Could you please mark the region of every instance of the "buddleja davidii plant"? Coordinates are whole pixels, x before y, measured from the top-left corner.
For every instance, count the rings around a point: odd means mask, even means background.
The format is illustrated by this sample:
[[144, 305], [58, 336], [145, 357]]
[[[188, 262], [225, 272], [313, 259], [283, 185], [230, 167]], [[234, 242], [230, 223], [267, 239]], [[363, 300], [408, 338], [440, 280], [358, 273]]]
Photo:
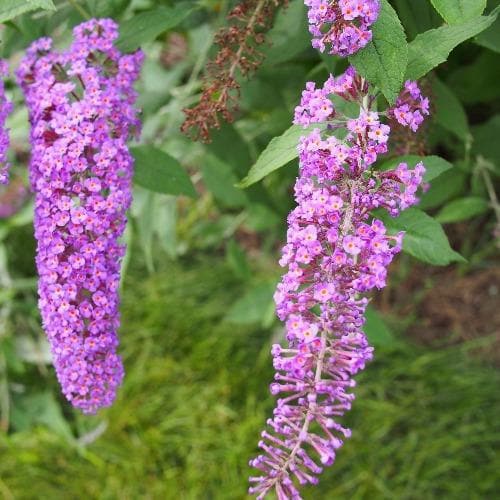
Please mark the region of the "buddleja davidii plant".
[[[382, 121], [389, 120], [415, 132], [429, 112], [429, 102], [409, 75], [420, 77], [445, 58], [453, 47], [492, 23], [496, 15], [482, 16], [457, 30], [449, 25], [424, 33], [409, 45], [397, 15], [386, 1], [306, 0], [314, 47], [342, 56], [355, 54], [346, 73], [338, 78], [330, 77], [321, 89], [309, 82], [295, 113], [294, 127], [313, 127], [307, 135], [301, 134], [298, 147], [299, 173], [295, 187], [296, 208], [289, 214], [287, 238], [280, 264], [289, 268], [274, 294], [278, 316], [286, 325], [287, 346], [273, 345], [272, 352], [276, 373], [270, 393], [281, 396], [259, 444], [262, 453], [249, 462], [258, 472], [251, 479], [250, 493], [262, 499], [273, 490], [279, 499], [300, 498], [300, 485], [316, 484], [323, 467], [333, 464], [338, 449], [351, 432], [337, 421], [351, 406], [354, 396], [350, 390], [355, 384], [353, 377], [371, 359], [373, 350], [363, 332], [364, 316], [370, 290], [385, 287], [388, 264], [402, 248], [405, 228], [425, 233], [427, 247], [418, 240], [409, 253], [435, 264], [445, 264], [462, 258], [452, 250], [439, 224], [424, 213], [414, 209], [403, 212], [401, 225], [384, 216], [382, 209], [393, 218], [418, 201], [416, 194], [427, 172], [422, 161], [412, 169], [404, 162], [391, 161], [392, 168], [377, 165], [378, 156], [387, 152], [390, 127]], [[284, 152], [286, 142], [295, 140], [296, 132], [291, 129], [279, 139], [273, 141], [241, 185], [249, 185], [290, 160]], [[359, 105], [358, 117], [346, 116], [333, 104], [332, 95]], [[374, 108], [380, 92], [390, 104], [383, 113]], [[433, 161], [426, 180], [449, 167]], [[378, 21], [370, 28], [380, 11]]]

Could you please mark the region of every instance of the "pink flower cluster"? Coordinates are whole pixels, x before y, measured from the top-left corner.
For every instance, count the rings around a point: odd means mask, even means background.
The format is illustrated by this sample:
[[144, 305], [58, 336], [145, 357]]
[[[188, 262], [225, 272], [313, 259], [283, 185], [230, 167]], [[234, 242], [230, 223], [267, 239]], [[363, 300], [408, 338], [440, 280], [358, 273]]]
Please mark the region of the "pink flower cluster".
[[[387, 152], [387, 145], [390, 129], [388, 125], [380, 123], [378, 113], [363, 108], [358, 118], [336, 117], [335, 121], [330, 124], [330, 129], [347, 128], [348, 134], [343, 141], [339, 141], [334, 135], [329, 138], [331, 156], [341, 161], [337, 164], [330, 163], [329, 167], [338, 171], [343, 171], [342, 162], [349, 158], [350, 169], [356, 174], [365, 165], [370, 165], [375, 162], [377, 155]], [[336, 94], [349, 101], [357, 101], [367, 94], [368, 89], [367, 85], [351, 66], [343, 75], [337, 78], [330, 76], [321, 89], [315, 89], [315, 83], [309, 82], [303, 92], [300, 105], [296, 107], [294, 123], [306, 126], [327, 121], [335, 116], [332, 103], [328, 96], [332, 94]], [[319, 129], [314, 134], [317, 140], [321, 140]], [[326, 101], [330, 102], [330, 108], [327, 107]], [[328, 109], [325, 113], [323, 109]]]
[[[259, 444], [262, 453], [249, 463], [260, 472], [252, 478], [249, 492], [263, 498], [274, 489], [279, 500], [300, 499], [298, 485], [316, 484], [323, 467], [333, 464], [338, 449], [351, 432], [336, 421], [351, 407], [354, 396], [349, 390], [355, 385], [353, 378], [372, 357], [372, 350], [363, 332], [364, 314], [369, 300], [366, 293], [385, 287], [388, 267], [393, 258], [401, 249], [403, 234], [389, 235], [382, 221], [371, 216], [372, 209], [384, 208], [394, 217], [403, 209], [417, 202], [416, 192], [422, 182], [425, 169], [421, 163], [411, 171], [404, 162], [389, 172], [370, 169], [378, 155], [386, 152], [389, 127], [380, 122], [380, 115], [370, 107], [374, 100], [366, 84], [350, 67], [344, 76], [337, 78], [330, 77], [323, 88], [359, 103], [360, 110], [358, 118], [349, 118], [336, 113], [336, 122], [348, 130], [342, 139], [335, 136], [337, 128], [316, 129], [301, 139], [299, 147], [300, 171], [295, 186], [296, 207], [288, 217], [287, 243], [284, 247], [280, 264], [289, 268], [274, 294], [278, 316], [286, 325], [287, 346], [274, 345], [272, 351], [276, 376], [270, 387], [272, 395], [279, 395], [277, 405]], [[326, 113], [318, 113], [318, 91], [310, 84], [297, 109], [296, 120], [301, 123], [321, 122]]]
[[329, 53], [345, 57], [358, 51], [369, 43], [372, 37], [371, 26], [378, 18], [380, 7], [380, 0], [303, 0], [308, 9], [309, 30], [313, 36], [313, 47], [323, 52], [327, 49]]
[[9, 180], [9, 174], [10, 166], [7, 160], [7, 152], [9, 145], [9, 138], [8, 131], [5, 127], [5, 123], [8, 115], [12, 112], [13, 107], [11, 102], [6, 99], [3, 78], [8, 75], [8, 69], [7, 62], [3, 60], [0, 60], [0, 184], [7, 184]]
[[306, 87], [302, 94], [301, 104], [296, 106], [294, 119], [293, 123], [307, 126], [312, 123], [325, 122], [333, 118], [335, 114], [334, 106], [329, 96], [333, 92], [331, 80], [330, 78], [322, 88], [316, 88], [316, 82], [307, 82]]
[[58, 378], [67, 399], [85, 413], [94, 413], [99, 407], [111, 405], [123, 376], [122, 362], [116, 351], [118, 342], [120, 261], [124, 253], [124, 245], [118, 241], [126, 226], [126, 213], [131, 201], [131, 184], [133, 161], [126, 144], [130, 135], [138, 131], [140, 124], [134, 104], [137, 96], [132, 86], [138, 77], [143, 58], [142, 52], [123, 55], [112, 45], [119, 33], [114, 20], [89, 20], [73, 30], [74, 41], [68, 51], [60, 52], [52, 51], [52, 42], [47, 37], [34, 42], [28, 50], [18, 71], [18, 80], [25, 94], [30, 114], [32, 154], [30, 169], [30, 182], [35, 195], [35, 236], [38, 242], [36, 262], [39, 274], [39, 305], [45, 330], [48, 337]]
[[395, 119], [399, 123], [404, 126], [409, 127], [413, 132], [417, 131], [424, 119], [424, 116], [429, 115], [429, 99], [423, 96], [416, 82], [408, 80], [405, 83], [404, 89], [398, 98], [395, 104], [388, 112], [388, 116]]

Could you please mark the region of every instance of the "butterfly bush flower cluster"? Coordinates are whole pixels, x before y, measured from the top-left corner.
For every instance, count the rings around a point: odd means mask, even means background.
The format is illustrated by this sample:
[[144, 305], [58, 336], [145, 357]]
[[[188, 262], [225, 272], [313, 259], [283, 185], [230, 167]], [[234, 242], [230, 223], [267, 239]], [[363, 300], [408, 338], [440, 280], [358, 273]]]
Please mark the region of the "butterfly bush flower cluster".
[[32, 155], [30, 169], [30, 180], [35, 196], [35, 236], [38, 243], [36, 260], [39, 276], [39, 302], [44, 328], [50, 342], [56, 372], [66, 398], [85, 413], [92, 413], [101, 407], [111, 405], [123, 377], [122, 361], [116, 352], [118, 341], [120, 261], [124, 254], [124, 246], [119, 240], [125, 230], [127, 209], [131, 202], [131, 184], [133, 161], [126, 144], [127, 139], [138, 131], [140, 125], [134, 105], [136, 94], [132, 86], [138, 77], [143, 58], [141, 51], [123, 56], [112, 44], [119, 34], [115, 21], [104, 19], [85, 22], [74, 29], [72, 46], [65, 52], [53, 51], [51, 38], [42, 38], [32, 44], [18, 70], [18, 80], [25, 94], [30, 116]]
[[372, 35], [370, 28], [377, 18], [380, 10], [380, 0], [304, 0], [305, 5], [309, 8], [308, 12], [309, 28], [310, 32], [313, 36], [313, 47], [323, 52], [326, 50], [330, 53], [344, 57], [353, 54], [365, 46], [371, 41]]
[[10, 166], [7, 160], [7, 152], [9, 145], [9, 136], [8, 131], [5, 126], [5, 123], [8, 116], [12, 111], [13, 107], [12, 103], [6, 98], [5, 93], [4, 79], [8, 74], [8, 66], [6, 60], [0, 60], [0, 184], [7, 184], [9, 180], [9, 174]]
[[400, 124], [409, 128], [414, 132], [416, 132], [424, 120], [424, 116], [429, 115], [429, 99], [423, 96], [420, 89], [416, 83], [408, 80], [405, 83], [404, 89], [398, 98], [394, 107], [389, 110], [388, 116], [395, 119]]
[[[296, 208], [289, 214], [287, 238], [279, 264], [288, 268], [275, 294], [277, 314], [286, 325], [286, 348], [276, 343], [271, 350], [276, 374], [269, 391], [278, 396], [277, 405], [259, 444], [262, 453], [249, 463], [259, 471], [251, 480], [250, 493], [262, 499], [273, 489], [280, 500], [300, 498], [299, 485], [316, 484], [323, 468], [334, 463], [337, 451], [352, 432], [337, 421], [351, 406], [354, 396], [351, 390], [355, 385], [353, 378], [372, 357], [372, 350], [362, 329], [368, 300], [367, 293], [385, 287], [388, 267], [393, 258], [401, 249], [403, 234], [389, 234], [383, 222], [371, 216], [372, 209], [385, 209], [393, 216], [418, 201], [416, 194], [426, 171], [421, 162], [411, 170], [405, 162], [388, 171], [378, 171], [371, 168], [379, 155], [386, 152], [390, 128], [380, 121], [381, 114], [371, 109], [374, 100], [365, 81], [351, 67], [339, 78], [330, 77], [321, 90], [309, 83], [296, 110], [294, 122], [304, 125], [323, 124], [299, 140], [300, 171], [295, 186]], [[345, 117], [326, 101], [331, 93], [359, 104], [359, 116]], [[337, 134], [342, 128], [347, 134]]]

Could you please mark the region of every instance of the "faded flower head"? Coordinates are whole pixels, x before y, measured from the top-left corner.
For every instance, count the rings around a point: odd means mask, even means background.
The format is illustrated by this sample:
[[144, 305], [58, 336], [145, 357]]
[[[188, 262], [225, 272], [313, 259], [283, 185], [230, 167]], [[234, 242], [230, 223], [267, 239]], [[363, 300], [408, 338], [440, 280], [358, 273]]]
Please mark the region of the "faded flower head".
[[200, 139], [204, 142], [210, 142], [210, 130], [220, 128], [221, 121], [232, 122], [238, 103], [240, 86], [239, 79], [249, 77], [262, 63], [264, 56], [259, 48], [265, 41], [265, 33], [271, 28], [275, 13], [278, 7], [287, 5], [289, 0], [243, 0], [229, 12], [227, 17], [229, 25], [220, 29], [215, 37], [215, 43], [220, 47], [214, 58], [207, 64], [203, 87], [199, 102], [194, 107], [184, 109], [185, 120], [181, 127], [181, 131], [196, 140]]

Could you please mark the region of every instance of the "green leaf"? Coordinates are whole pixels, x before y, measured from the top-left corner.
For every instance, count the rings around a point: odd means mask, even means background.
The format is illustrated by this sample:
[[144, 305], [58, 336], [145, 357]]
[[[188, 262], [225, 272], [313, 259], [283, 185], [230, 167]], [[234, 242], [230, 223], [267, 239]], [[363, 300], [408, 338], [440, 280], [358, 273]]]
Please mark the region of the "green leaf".
[[275, 308], [273, 299], [273, 295], [276, 287], [276, 282], [270, 282], [261, 283], [248, 290], [243, 297], [236, 301], [230, 309], [225, 317], [226, 321], [236, 324], [247, 324], [258, 323], [269, 326], [270, 322], [274, 319], [274, 312]]
[[27, 430], [37, 425], [44, 425], [57, 435], [61, 436], [71, 442], [74, 438], [70, 426], [62, 414], [60, 406], [51, 392], [46, 391], [38, 393], [21, 395], [15, 399], [11, 414], [13, 426], [20, 431]]
[[479, 34], [475, 40], [476, 43], [491, 50], [495, 52], [500, 53], [500, 18], [497, 18], [493, 25], [486, 30]]
[[396, 343], [396, 339], [383, 320], [380, 315], [373, 307], [369, 305], [366, 310], [365, 317], [366, 321], [363, 327], [363, 330], [371, 344], [376, 347], [385, 347], [393, 345]]
[[416, 80], [422, 77], [435, 67], [445, 61], [452, 50], [458, 45], [468, 39], [477, 35], [489, 27], [495, 20], [497, 16], [497, 11], [488, 16], [480, 16], [464, 23], [450, 26], [444, 26], [419, 34], [409, 45], [409, 60], [406, 75], [406, 79]]
[[472, 131], [474, 139], [472, 150], [474, 154], [482, 156], [494, 162], [498, 166], [500, 166], [500, 114], [496, 114], [485, 123], [474, 127]]
[[[178, 247], [177, 238], [177, 198], [172, 195], [159, 194], [145, 189], [134, 189], [134, 202], [131, 208], [131, 214], [133, 217], [133, 222], [134, 234], [130, 233], [129, 236], [134, 242], [138, 241], [142, 249], [146, 266], [149, 272], [153, 273], [155, 268], [154, 263], [154, 256], [157, 252], [158, 246], [167, 253], [170, 257], [175, 258], [177, 254]], [[132, 223], [126, 227], [132, 231]]]
[[363, 49], [348, 59], [354, 65], [358, 72], [371, 83], [379, 88], [390, 103], [394, 102], [402, 86], [408, 61], [408, 46], [404, 30], [395, 11], [386, 0], [382, 0], [380, 15], [372, 28], [373, 36], [372, 41]]
[[251, 276], [251, 271], [245, 251], [241, 247], [234, 239], [228, 241], [226, 248], [226, 259], [229, 265], [232, 269], [237, 277], [243, 280], [248, 280]]
[[467, 106], [472, 104], [485, 103], [489, 107], [489, 102], [500, 98], [500, 85], [497, 84], [500, 80], [500, 64], [498, 64], [498, 55], [490, 51], [481, 51], [478, 57], [470, 64], [460, 64], [457, 69], [447, 76], [446, 83], [453, 91], [462, 103]]
[[294, 159], [298, 156], [297, 148], [300, 137], [306, 135], [315, 128], [321, 128], [317, 125], [305, 128], [301, 125], [293, 125], [280, 136], [273, 138], [268, 145], [260, 155], [256, 162], [250, 169], [247, 176], [237, 185], [240, 187], [247, 187], [257, 182], [272, 172], [282, 167]]
[[486, 0], [430, 0], [436, 10], [447, 23], [451, 25], [454, 24], [459, 24], [481, 15], [486, 7]]
[[134, 182], [141, 186], [154, 192], [177, 195], [183, 194], [195, 198], [197, 195], [189, 176], [178, 161], [168, 154], [159, 149], [149, 145], [130, 148], [135, 160], [135, 167]]
[[55, 11], [56, 8], [52, 0], [2, 0], [0, 3], [0, 22], [3, 23], [12, 19], [22, 14], [33, 10], [40, 9]]
[[139, 48], [142, 44], [153, 40], [162, 33], [175, 27], [179, 24], [193, 11], [184, 5], [178, 5], [172, 8], [162, 6], [152, 10], [143, 12], [122, 23], [120, 27], [120, 36], [115, 45], [123, 52], [131, 52]]
[[444, 83], [435, 78], [433, 85], [434, 95], [434, 101], [436, 108], [434, 115], [434, 120], [443, 127], [454, 134], [465, 142], [470, 135], [467, 118], [465, 111], [462, 104], [455, 94]]
[[449, 162], [440, 157], [432, 155], [430, 156], [405, 155], [394, 158], [382, 164], [379, 168], [382, 170], [389, 170], [394, 168], [401, 163], [407, 163], [410, 168], [414, 168], [418, 162], [422, 162], [426, 169], [424, 176], [424, 181], [429, 182], [454, 166]]
[[288, 61], [312, 46], [308, 30], [306, 9], [303, 0], [293, 0], [286, 9], [280, 9], [277, 15], [272, 28], [266, 37], [269, 43], [264, 47], [263, 54], [265, 55], [264, 66], [270, 66]]
[[275, 211], [268, 206], [258, 203], [251, 203], [247, 210], [247, 217], [245, 221], [245, 226], [249, 227], [253, 231], [259, 232], [278, 226], [282, 221], [282, 220]]
[[401, 213], [397, 218], [392, 218], [384, 215], [383, 219], [389, 231], [393, 233], [404, 231], [405, 235], [403, 241], [403, 250], [407, 253], [424, 262], [436, 265], [446, 265], [452, 262], [463, 262], [466, 260], [451, 248], [447, 237], [440, 223], [419, 209], [413, 208], [409, 208]]
[[224, 122], [219, 129], [214, 129], [211, 134], [211, 141], [205, 148], [222, 161], [231, 166], [238, 177], [243, 177], [247, 172], [247, 166], [251, 163], [252, 159], [247, 142], [245, 142], [239, 132], [235, 129], [233, 125]]
[[207, 187], [221, 205], [232, 208], [241, 207], [247, 204], [248, 200], [246, 195], [242, 190], [234, 187], [238, 180], [236, 176], [233, 172], [231, 166], [214, 156], [209, 154], [204, 157], [201, 169], [204, 182]]
[[419, 207], [425, 209], [434, 208], [459, 195], [464, 191], [468, 177], [462, 170], [457, 167], [446, 171], [434, 179], [429, 190], [421, 196]]
[[337, 66], [341, 60], [341, 58], [324, 52], [320, 52], [319, 55], [327, 72], [333, 75], [334, 75], [340, 72], [336, 71]]
[[155, 205], [153, 208], [155, 216], [154, 218], [154, 230], [162, 249], [172, 258], [176, 256], [178, 251], [177, 232], [177, 201], [175, 196], [161, 195], [163, 196], [156, 196]]
[[[359, 103], [351, 101], [348, 101], [337, 95], [331, 95], [329, 99], [333, 102], [334, 109], [342, 115], [344, 115], [349, 118], [358, 118], [360, 113]], [[346, 135], [347, 131], [337, 130], [336, 136], [339, 138], [342, 138], [338, 136], [342, 133], [342, 137]]]
[[436, 220], [442, 223], [448, 223], [462, 221], [487, 212], [489, 208], [489, 204], [484, 198], [471, 196], [455, 200], [443, 207], [436, 217]]
[[89, 11], [93, 17], [114, 17], [125, 11], [128, 5], [130, 0], [87, 0], [86, 5]]
[[400, 19], [404, 27], [409, 40], [415, 38], [418, 34], [441, 25], [441, 19], [430, 4], [424, 0], [425, 1], [405, 0], [394, 0], [393, 3]]

